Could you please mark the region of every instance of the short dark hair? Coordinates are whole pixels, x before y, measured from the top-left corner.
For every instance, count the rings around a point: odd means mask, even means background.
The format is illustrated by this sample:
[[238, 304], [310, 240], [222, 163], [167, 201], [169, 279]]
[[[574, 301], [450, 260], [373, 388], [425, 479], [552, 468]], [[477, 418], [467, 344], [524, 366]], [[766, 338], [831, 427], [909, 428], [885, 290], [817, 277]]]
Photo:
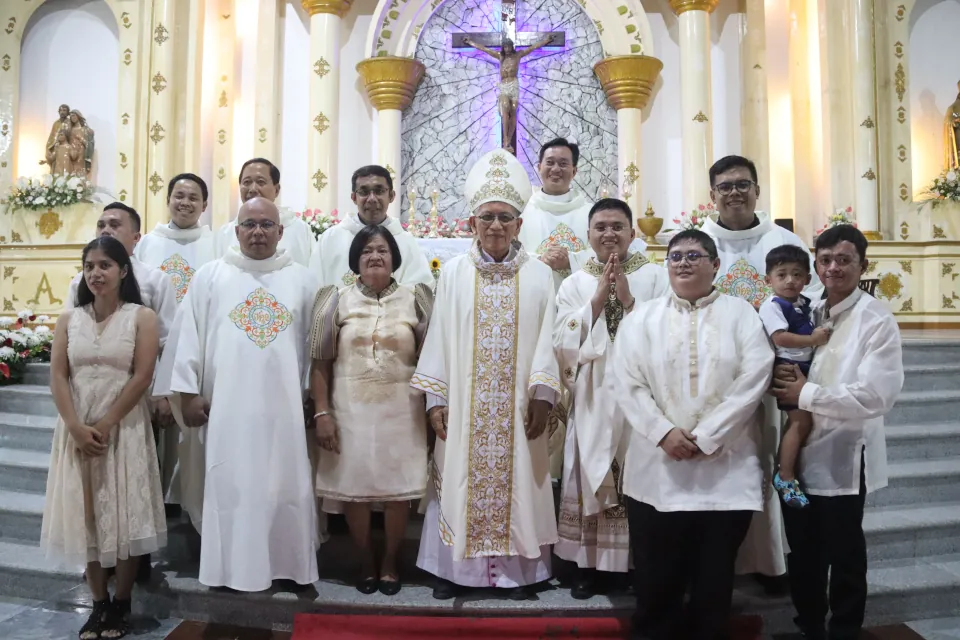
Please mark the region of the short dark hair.
[[748, 169], [751, 175], [752, 180], [756, 183], [758, 182], [758, 174], [755, 164], [750, 160], [744, 157], [736, 155], [728, 155], [715, 162], [709, 170], [710, 185], [712, 189], [715, 185], [716, 177], [721, 174], [732, 169], [742, 167]]
[[[121, 281], [119, 291], [119, 299], [123, 302], [142, 305], [143, 303], [139, 285], [134, 274], [130, 257], [122, 243], [111, 236], [100, 236], [87, 244], [84, 248], [82, 254], [82, 263], [84, 265], [89, 252], [93, 250], [101, 250], [113, 261], [117, 263], [121, 270], [126, 266], [127, 274]], [[95, 296], [88, 286], [82, 271], [81, 276], [77, 289], [75, 306], [79, 308], [94, 302]]]
[[392, 271], [396, 272], [402, 264], [402, 259], [399, 247], [391, 232], [382, 225], [367, 225], [357, 233], [350, 247], [348, 257], [348, 264], [351, 271], [356, 274], [360, 274], [359, 263], [360, 257], [367, 244], [376, 237], [380, 237], [384, 239], [390, 249], [392, 265]]
[[126, 212], [128, 215], [134, 228], [134, 232], [140, 232], [141, 228], [141, 218], [135, 209], [119, 201], [115, 201], [105, 206], [103, 210], [104, 212], [108, 210], [118, 209]]
[[620, 211], [632, 224], [633, 218], [632, 210], [625, 201], [615, 198], [604, 198], [599, 200], [593, 205], [588, 214], [588, 225], [591, 221], [595, 214], [602, 211], [611, 210]]
[[355, 193], [357, 180], [361, 178], [376, 176], [384, 178], [390, 191], [393, 191], [394, 187], [392, 178], [389, 171], [385, 168], [379, 165], [367, 165], [358, 169], [352, 174], [351, 181], [351, 191]]
[[667, 249], [668, 253], [672, 250], [675, 245], [685, 241], [694, 241], [701, 245], [712, 261], [718, 258], [718, 251], [717, 246], [713, 238], [704, 232], [698, 229], [687, 229], [679, 232], [670, 239]]
[[864, 235], [857, 227], [847, 224], [841, 224], [828, 229], [818, 236], [815, 245], [815, 254], [821, 251], [835, 247], [842, 242], [847, 241], [855, 246], [861, 262], [866, 259], [866, 254], [869, 242]]
[[768, 273], [778, 266], [788, 264], [794, 264], [802, 267], [805, 272], [810, 273], [810, 255], [808, 250], [793, 244], [787, 244], [776, 247], [766, 254], [766, 272]]
[[576, 167], [578, 163], [580, 154], [579, 147], [576, 143], [568, 141], [566, 138], [558, 137], [544, 144], [540, 149], [538, 162], [542, 162], [545, 154], [548, 149], [556, 147], [566, 147], [571, 151], [573, 165]]
[[208, 187], [204, 180], [195, 174], [191, 173], [182, 173], [175, 176], [169, 181], [167, 199], [169, 201], [173, 191], [175, 183], [181, 180], [188, 180], [194, 182], [200, 189], [203, 201], [206, 202], [208, 199]]
[[275, 186], [280, 183], [280, 170], [270, 161], [264, 158], [257, 157], [246, 161], [241, 168], [238, 179], [238, 184], [242, 179], [243, 173], [248, 166], [252, 164], [262, 164], [267, 165], [269, 169], [269, 174], [272, 182]]

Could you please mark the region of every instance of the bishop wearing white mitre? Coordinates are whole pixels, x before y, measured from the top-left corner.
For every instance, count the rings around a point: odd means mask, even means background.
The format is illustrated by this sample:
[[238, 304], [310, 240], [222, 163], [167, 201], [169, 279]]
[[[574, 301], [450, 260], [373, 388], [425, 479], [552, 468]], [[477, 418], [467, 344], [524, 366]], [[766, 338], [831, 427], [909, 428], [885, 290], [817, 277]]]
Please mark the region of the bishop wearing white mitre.
[[549, 469], [546, 427], [548, 413], [562, 391], [551, 335], [556, 313], [551, 269], [512, 243], [522, 225], [520, 214], [530, 193], [530, 181], [517, 159], [499, 148], [483, 156], [468, 174], [465, 192], [476, 240], [468, 254], [457, 256], [445, 265], [439, 282], [435, 308], [412, 385], [427, 393], [428, 416], [437, 438], [417, 566], [439, 577], [433, 597], [444, 600], [456, 596], [458, 586], [511, 588], [510, 598], [527, 599], [529, 586], [551, 577], [550, 545], [558, 541]]
[[[254, 158], [247, 161], [242, 165], [239, 180], [239, 195], [242, 204], [255, 197], [263, 197], [274, 203], [280, 194], [280, 171], [273, 163], [264, 158]], [[313, 232], [307, 224], [297, 216], [295, 212], [287, 207], [279, 206], [280, 222], [284, 229], [283, 235], [278, 248], [286, 251], [293, 260], [299, 264], [307, 266], [316, 241]], [[215, 234], [214, 244], [215, 258], [221, 258], [228, 254], [230, 247], [237, 247], [239, 243], [236, 231], [240, 216], [220, 227]]]
[[356, 169], [351, 178], [351, 199], [357, 207], [357, 212], [346, 217], [321, 235], [310, 261], [310, 269], [319, 276], [321, 285], [342, 287], [354, 284], [357, 276], [349, 267], [349, 251], [355, 235], [367, 225], [382, 225], [392, 234], [398, 245], [402, 259], [400, 268], [393, 275], [398, 283], [407, 285], [426, 284], [433, 288], [435, 281], [427, 260], [414, 236], [402, 228], [400, 220], [388, 216], [387, 211], [396, 196], [391, 175], [387, 169], [378, 165], [369, 165]]
[[[170, 222], [157, 224], [153, 231], [143, 236], [135, 248], [134, 255], [142, 262], [165, 273], [171, 280], [175, 290], [177, 304], [183, 301], [196, 270], [214, 259], [213, 234], [208, 226], [199, 224], [199, 219], [208, 202], [208, 187], [199, 176], [185, 172], [169, 180], [167, 202]], [[164, 447], [163, 454], [164, 486], [168, 487], [166, 503], [181, 505], [199, 531], [202, 512], [204, 454], [199, 430], [186, 428], [182, 423], [176, 428], [168, 427], [163, 430]]]
[[[597, 592], [595, 571], [627, 573], [630, 559], [626, 506], [618, 492], [625, 451], [616, 448], [623, 430], [624, 417], [616, 415], [616, 404], [604, 388], [605, 372], [609, 355], [621, 320], [632, 312], [635, 304], [661, 296], [669, 291], [669, 280], [664, 268], [649, 262], [642, 253], [629, 251], [634, 236], [632, 212], [626, 202], [616, 199], [601, 199], [590, 209], [588, 238], [595, 255], [561, 284], [557, 299], [558, 309], [553, 338], [562, 378], [571, 395], [565, 444], [561, 499], [558, 527], [559, 539], [553, 551], [560, 558], [577, 564], [579, 570], [570, 593], [576, 599], [587, 599]], [[604, 482], [597, 492], [587, 480], [590, 468]]]
[[[760, 190], [756, 168], [753, 162], [740, 156], [727, 156], [717, 161], [710, 169], [711, 195], [719, 213], [714, 217], [708, 217], [701, 229], [716, 242], [720, 263], [714, 287], [722, 293], [744, 299], [756, 308], [773, 293], [764, 281], [767, 252], [776, 247], [789, 243], [810, 250], [797, 235], [774, 224], [770, 215], [755, 209]], [[786, 571], [783, 543], [784, 538], [778, 494], [771, 489], [775, 454], [779, 445], [780, 413], [773, 398], [768, 396], [764, 401], [765, 415], [760, 459], [764, 471], [765, 493], [764, 511], [755, 515], [738, 559], [737, 573], [757, 573], [761, 579], [784, 575]], [[819, 299], [823, 287], [814, 274], [812, 283], [803, 292], [812, 300]], [[776, 594], [782, 586], [763, 579], [763, 585]], [[810, 273], [816, 273], [811, 256]]]
[[199, 582], [208, 586], [224, 586], [245, 592], [268, 589], [273, 579], [291, 579], [303, 585], [317, 580], [315, 499], [304, 429], [303, 403], [307, 389], [310, 360], [307, 343], [313, 302], [318, 287], [312, 274], [277, 246], [284, 232], [276, 206], [265, 198], [253, 198], [241, 207], [237, 232], [241, 246], [199, 269], [178, 313], [156, 381], [175, 394], [172, 404], [187, 425], [204, 429], [206, 455]]

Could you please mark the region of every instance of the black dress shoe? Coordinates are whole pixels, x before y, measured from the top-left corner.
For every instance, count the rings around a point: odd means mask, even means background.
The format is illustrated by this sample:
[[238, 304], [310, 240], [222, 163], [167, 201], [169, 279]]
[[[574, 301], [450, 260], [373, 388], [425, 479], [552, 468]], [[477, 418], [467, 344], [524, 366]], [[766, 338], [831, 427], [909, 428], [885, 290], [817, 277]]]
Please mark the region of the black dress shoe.
[[769, 576], [757, 573], [753, 575], [754, 579], [763, 589], [766, 595], [771, 596], [786, 596], [789, 592], [789, 582], [786, 574], [779, 576]]
[[433, 590], [433, 598], [440, 600], [448, 600], [456, 597], [458, 590], [458, 586], [451, 582], [443, 579], [438, 579]]
[[572, 598], [578, 600], [586, 600], [591, 598], [596, 592], [596, 587], [595, 582], [596, 572], [591, 569], [579, 569], [573, 585], [570, 592]]
[[511, 588], [506, 591], [506, 597], [511, 600], [516, 601], [522, 601], [529, 600], [532, 594], [529, 588], [525, 586], [519, 586], [517, 587]]
[[360, 580], [356, 585], [356, 589], [360, 592], [366, 595], [372, 594], [378, 590], [379, 586], [379, 579], [375, 577], [368, 577]]
[[379, 585], [379, 590], [383, 595], [390, 596], [396, 595], [401, 589], [401, 584], [400, 580], [380, 580]]

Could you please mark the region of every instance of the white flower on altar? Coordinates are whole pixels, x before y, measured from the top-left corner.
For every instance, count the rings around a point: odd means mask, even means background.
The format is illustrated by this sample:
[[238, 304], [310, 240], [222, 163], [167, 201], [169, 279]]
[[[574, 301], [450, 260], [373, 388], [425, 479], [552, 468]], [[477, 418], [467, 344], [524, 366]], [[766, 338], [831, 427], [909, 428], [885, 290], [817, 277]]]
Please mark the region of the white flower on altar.
[[39, 346], [45, 342], [45, 340], [43, 337], [33, 334], [27, 335], [27, 342], [28, 346], [33, 347]]
[[20, 319], [25, 321], [30, 319], [29, 318], [35, 314], [29, 309], [25, 309], [18, 312], [17, 317]]
[[50, 317], [47, 315], [40, 315], [36, 316], [35, 322], [40, 323], [45, 323], [50, 321]]
[[0, 327], [6, 327], [11, 325], [15, 323], [16, 319], [9, 317], [0, 317]]
[[945, 177], [948, 182], [952, 183], [956, 183], [958, 178], [958, 175], [956, 171], [948, 171]]
[[18, 332], [11, 332], [8, 337], [14, 344], [21, 345], [27, 345], [27, 337]]
[[0, 360], [5, 360], [13, 358], [16, 356], [16, 352], [13, 348], [4, 346], [5, 347], [0, 347]]
[[36, 327], [35, 332], [38, 335], [44, 336], [50, 334], [51, 332], [50, 328], [44, 325]]
[[53, 176], [50, 174], [46, 174], [41, 178], [40, 182], [43, 186], [47, 187], [51, 187], [53, 184]]

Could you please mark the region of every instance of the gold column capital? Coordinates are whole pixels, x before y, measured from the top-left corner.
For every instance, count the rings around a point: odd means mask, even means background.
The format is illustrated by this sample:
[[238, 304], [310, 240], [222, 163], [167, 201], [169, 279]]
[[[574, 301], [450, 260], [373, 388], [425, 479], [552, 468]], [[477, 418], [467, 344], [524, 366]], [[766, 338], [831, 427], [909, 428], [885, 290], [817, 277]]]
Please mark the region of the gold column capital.
[[712, 13], [719, 3], [719, 0], [669, 0], [669, 4], [676, 15], [679, 15], [685, 12], [697, 10]]
[[326, 14], [331, 14], [343, 17], [349, 10], [353, 0], [300, 0], [304, 9], [309, 15]]
[[594, 71], [602, 86], [609, 102], [617, 110], [628, 108], [643, 109], [649, 101], [653, 87], [663, 67], [663, 62], [654, 57], [639, 55], [607, 57], [594, 65]]
[[362, 77], [369, 100], [378, 111], [388, 109], [402, 110], [409, 106], [413, 99], [415, 92], [425, 73], [425, 68], [422, 63], [412, 58], [388, 56], [380, 56], [360, 61], [356, 66], [358, 73]]

